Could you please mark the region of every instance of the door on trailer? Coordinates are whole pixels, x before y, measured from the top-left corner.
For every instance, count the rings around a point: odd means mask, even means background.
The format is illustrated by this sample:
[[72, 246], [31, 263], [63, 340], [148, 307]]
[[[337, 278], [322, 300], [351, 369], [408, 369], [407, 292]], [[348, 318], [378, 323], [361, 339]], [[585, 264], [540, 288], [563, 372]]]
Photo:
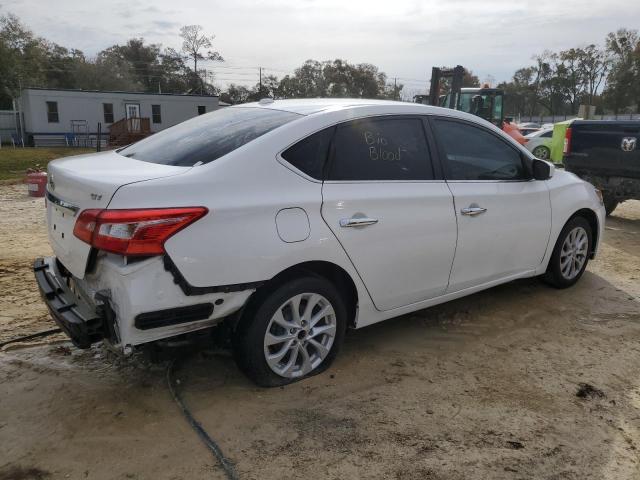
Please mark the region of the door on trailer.
[[378, 310], [390, 310], [441, 295], [446, 290], [456, 242], [456, 223], [451, 194], [437, 167], [434, 171], [433, 154], [427, 139], [426, 120], [418, 116], [381, 116], [346, 122], [336, 127], [330, 151], [328, 166], [322, 190], [322, 216], [339, 241], [361, 277]]
[[135, 132], [140, 131], [141, 127], [140, 122], [140, 104], [134, 104], [128, 103], [130, 104], [125, 104], [126, 117], [128, 120], [130, 131]]
[[497, 132], [469, 122], [444, 118], [433, 118], [432, 122], [448, 185], [453, 193], [458, 226], [458, 241], [450, 279], [448, 291], [452, 292], [531, 271], [540, 265], [546, 250], [551, 228], [551, 209], [549, 192], [546, 182], [533, 180], [526, 159], [520, 150]]

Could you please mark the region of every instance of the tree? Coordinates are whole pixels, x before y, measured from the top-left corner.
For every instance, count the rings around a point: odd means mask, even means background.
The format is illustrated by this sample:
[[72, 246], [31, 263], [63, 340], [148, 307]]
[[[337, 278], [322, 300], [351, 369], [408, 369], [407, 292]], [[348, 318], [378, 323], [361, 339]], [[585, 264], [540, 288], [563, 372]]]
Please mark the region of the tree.
[[69, 50], [59, 45], [36, 36], [13, 15], [0, 16], [0, 83], [0, 102], [5, 108], [11, 106], [11, 100], [19, 95], [20, 88], [28, 86], [41, 87], [51, 86], [61, 88], [75, 88], [75, 78], [73, 73], [77, 65], [85, 59], [81, 51], [75, 50]]
[[552, 115], [558, 114], [559, 106], [564, 102], [562, 84], [559, 77], [561, 68], [558, 55], [559, 54], [546, 50], [541, 54], [534, 56], [535, 64], [533, 68], [535, 73], [534, 89], [536, 96], [537, 103], [541, 105]]
[[98, 59], [116, 66], [121, 70], [127, 70], [127, 74], [136, 84], [136, 89], [148, 92], [182, 93], [197, 90], [205, 90], [209, 93], [213, 93], [214, 87], [211, 83], [204, 82], [188, 68], [185, 62], [186, 57], [173, 49], [169, 48], [162, 50], [161, 44], [145, 44], [144, 38], [133, 38], [123, 45], [115, 45], [102, 51], [98, 55]]
[[280, 98], [280, 82], [276, 75], [267, 75], [262, 77], [262, 84], [259, 83], [255, 85], [254, 90], [252, 93], [251, 98], [256, 100], [260, 100], [262, 98], [271, 98], [275, 99]]
[[607, 105], [616, 113], [635, 102], [639, 110], [640, 108], [640, 41], [637, 30], [619, 29], [618, 31], [609, 33], [606, 40], [606, 48], [611, 57], [611, 71], [607, 79], [607, 86], [604, 93]]
[[536, 104], [533, 92], [533, 81], [534, 73], [532, 67], [527, 67], [519, 69], [515, 72], [510, 82], [503, 82], [497, 86], [505, 91], [505, 100], [504, 111], [510, 115], [522, 115], [531, 114]]
[[605, 78], [610, 66], [610, 62], [605, 51], [593, 44], [581, 49], [579, 59], [579, 68], [582, 73], [585, 93], [588, 105], [593, 105], [593, 100], [597, 92]]
[[180, 28], [180, 35], [183, 39], [182, 50], [188, 58], [193, 59], [193, 72], [189, 76], [189, 83], [193, 85], [199, 85], [201, 93], [204, 93], [205, 87], [205, 83], [200, 76], [197, 65], [199, 60], [225, 61], [218, 51], [209, 50], [212, 48], [215, 35], [206, 35], [203, 31], [203, 27], [199, 25], [187, 25]]
[[480, 84], [479, 77], [475, 75], [472, 71], [465, 68], [463, 76], [462, 85], [463, 88], [468, 87], [480, 87]]
[[570, 48], [559, 53], [559, 58], [561, 62], [561, 74], [560, 79], [563, 92], [570, 107], [570, 113], [573, 114], [577, 113], [580, 100], [584, 90], [585, 78], [581, 63], [584, 56], [584, 51], [579, 48]]
[[252, 92], [248, 88], [244, 86], [231, 83], [228, 87], [226, 92], [222, 93], [219, 100], [232, 104], [238, 104], [247, 102]]
[[162, 75], [168, 73], [163, 70], [160, 57], [161, 51], [161, 46], [156, 44], [145, 45], [143, 38], [134, 38], [129, 40], [123, 45], [115, 45], [100, 52], [99, 56], [103, 61], [115, 63], [130, 70], [130, 76], [136, 80], [142, 87], [146, 91], [158, 91], [158, 80]]
[[203, 27], [199, 25], [187, 25], [180, 28], [180, 35], [183, 39], [182, 50], [187, 56], [193, 60], [193, 72], [196, 73], [198, 72], [197, 66], [198, 60], [202, 60], [225, 61], [219, 52], [210, 50], [212, 48], [215, 35], [207, 35], [203, 33]]
[[91, 61], [84, 60], [75, 65], [74, 74], [75, 83], [74, 88], [78, 88], [86, 90], [105, 90], [128, 91], [142, 91], [142, 85], [133, 77], [128, 65], [120, 62], [114, 57], [98, 55], [95, 60]]

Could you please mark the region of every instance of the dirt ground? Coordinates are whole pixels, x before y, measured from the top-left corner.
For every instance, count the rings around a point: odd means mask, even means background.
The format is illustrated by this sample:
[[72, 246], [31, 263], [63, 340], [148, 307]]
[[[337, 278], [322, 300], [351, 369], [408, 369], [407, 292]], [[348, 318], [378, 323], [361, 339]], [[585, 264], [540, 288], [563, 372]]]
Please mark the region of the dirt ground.
[[[334, 366], [326, 373], [284, 388], [266, 390], [255, 387], [238, 372], [231, 358], [203, 352], [186, 361], [176, 373], [187, 404], [233, 462], [241, 479], [311, 478], [318, 479], [382, 478], [387, 479], [640, 479], [640, 201], [621, 204], [609, 220], [601, 252], [577, 286], [559, 292], [533, 279], [519, 281], [443, 305], [350, 333]], [[165, 365], [151, 366], [135, 359], [119, 360], [101, 346], [82, 352], [54, 337], [25, 348], [6, 348], [0, 354], [0, 479], [221, 479], [223, 472], [178, 411], [166, 387]], [[24, 186], [0, 186], [0, 340], [53, 327], [38, 296], [30, 269], [33, 257], [49, 253], [43, 218], [44, 202], [24, 196]]]

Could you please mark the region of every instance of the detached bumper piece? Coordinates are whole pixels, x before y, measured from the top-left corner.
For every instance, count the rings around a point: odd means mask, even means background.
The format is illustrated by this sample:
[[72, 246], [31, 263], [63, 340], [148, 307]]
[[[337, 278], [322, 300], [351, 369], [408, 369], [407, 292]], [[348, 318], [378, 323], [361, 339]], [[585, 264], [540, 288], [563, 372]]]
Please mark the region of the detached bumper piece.
[[91, 344], [98, 342], [105, 336], [104, 318], [97, 313], [94, 308], [79, 299], [68, 287], [64, 277], [60, 272], [53, 257], [35, 259], [33, 269], [40, 293], [54, 320], [58, 325], [70, 338], [74, 345], [80, 348], [89, 348]]

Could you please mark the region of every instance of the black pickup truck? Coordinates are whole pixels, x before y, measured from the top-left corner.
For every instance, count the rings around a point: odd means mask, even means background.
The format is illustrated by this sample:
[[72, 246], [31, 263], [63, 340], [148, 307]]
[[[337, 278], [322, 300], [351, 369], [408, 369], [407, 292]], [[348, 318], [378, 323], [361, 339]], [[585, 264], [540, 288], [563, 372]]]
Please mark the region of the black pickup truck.
[[575, 120], [567, 130], [564, 141], [563, 162], [566, 170], [574, 173], [583, 179], [591, 183], [602, 191], [607, 215], [611, 214], [618, 204], [629, 199], [640, 199], [640, 125], [640, 121], [603, 121]]

